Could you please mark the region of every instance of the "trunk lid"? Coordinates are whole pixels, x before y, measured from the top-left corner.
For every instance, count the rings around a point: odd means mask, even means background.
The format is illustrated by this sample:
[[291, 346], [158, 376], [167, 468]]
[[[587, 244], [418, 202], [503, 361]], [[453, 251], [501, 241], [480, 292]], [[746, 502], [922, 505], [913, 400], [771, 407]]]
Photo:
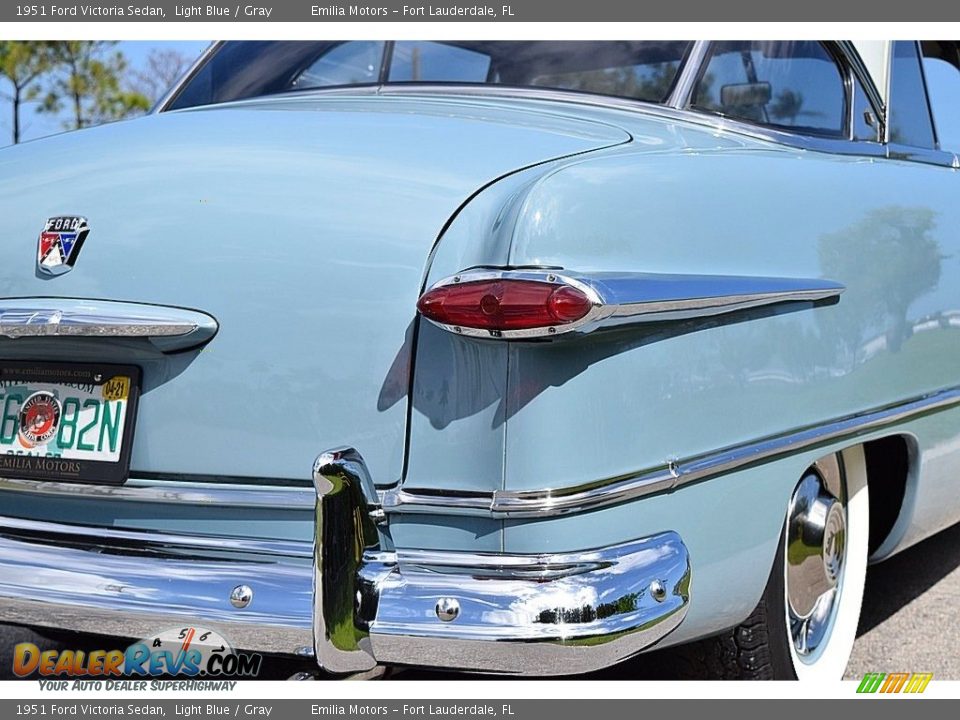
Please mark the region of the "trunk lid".
[[[410, 345], [416, 303], [430, 250], [451, 216], [481, 187], [523, 167], [628, 141], [630, 136], [616, 127], [537, 112], [441, 99], [339, 97], [320, 99], [273, 99], [154, 116], [29, 143], [0, 152], [0, 298], [81, 298], [163, 305], [203, 311], [216, 319], [220, 331], [204, 348], [166, 354], [143, 340], [0, 337], [0, 360], [46, 360], [137, 364], [144, 374], [131, 462], [132, 476], [193, 476], [307, 479], [316, 454], [339, 445], [353, 445], [364, 455], [378, 484], [400, 478], [404, 456], [406, 407], [401, 403], [381, 408], [379, 398], [389, 378], [396, 382]], [[37, 242], [47, 218], [74, 214], [87, 218], [90, 230], [73, 270], [55, 278], [37, 272]]]

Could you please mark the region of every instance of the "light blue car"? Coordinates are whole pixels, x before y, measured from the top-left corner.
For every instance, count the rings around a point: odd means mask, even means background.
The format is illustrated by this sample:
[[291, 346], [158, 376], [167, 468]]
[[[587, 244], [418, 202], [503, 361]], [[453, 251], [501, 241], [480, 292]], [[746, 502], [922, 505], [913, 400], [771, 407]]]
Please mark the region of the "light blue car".
[[603, 669], [649, 649], [685, 644], [692, 666], [718, 677], [839, 679], [853, 645], [867, 567], [960, 520], [960, 177], [960, 54], [956, 43], [936, 42], [228, 42], [214, 45], [150, 116], [2, 150], [0, 169], [0, 622], [36, 628], [144, 639], [169, 628], [206, 628], [238, 650], [315, 658], [319, 673], [346, 676], [411, 666], [526, 675], [567, 675]]

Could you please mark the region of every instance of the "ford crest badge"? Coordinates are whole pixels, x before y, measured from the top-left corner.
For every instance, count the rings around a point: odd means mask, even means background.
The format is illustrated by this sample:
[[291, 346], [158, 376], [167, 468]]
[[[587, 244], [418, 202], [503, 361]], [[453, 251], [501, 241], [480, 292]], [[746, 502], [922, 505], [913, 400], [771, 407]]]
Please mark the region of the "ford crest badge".
[[84, 241], [89, 232], [89, 228], [86, 218], [77, 216], [60, 216], [48, 218], [44, 229], [39, 236], [37, 261], [39, 270], [50, 275], [59, 275], [71, 270], [78, 256]]

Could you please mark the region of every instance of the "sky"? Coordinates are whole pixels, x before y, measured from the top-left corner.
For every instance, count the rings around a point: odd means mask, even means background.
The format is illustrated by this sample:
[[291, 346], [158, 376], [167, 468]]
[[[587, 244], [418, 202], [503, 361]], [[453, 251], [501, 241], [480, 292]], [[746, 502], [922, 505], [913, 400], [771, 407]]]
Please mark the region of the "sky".
[[[131, 69], [140, 69], [144, 67], [149, 53], [155, 49], [173, 49], [193, 59], [205, 49], [209, 43], [205, 41], [121, 41], [116, 48], [125, 54]], [[22, 140], [27, 140], [61, 132], [63, 118], [35, 112], [36, 103], [29, 103], [21, 109]], [[8, 88], [5, 80], [0, 79], [0, 147], [12, 143], [12, 125], [11, 104], [6, 97]]]

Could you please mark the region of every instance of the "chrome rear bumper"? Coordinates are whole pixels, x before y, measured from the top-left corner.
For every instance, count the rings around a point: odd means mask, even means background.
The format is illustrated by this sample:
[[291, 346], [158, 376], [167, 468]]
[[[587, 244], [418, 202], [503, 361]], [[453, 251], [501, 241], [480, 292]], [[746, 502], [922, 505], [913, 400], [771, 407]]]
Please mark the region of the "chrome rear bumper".
[[540, 675], [559, 675], [587, 672], [607, 667], [640, 652], [674, 629], [683, 619], [689, 594], [689, 573], [686, 553], [676, 533], [665, 533], [646, 539], [596, 551], [565, 554], [527, 555], [400, 553], [384, 558], [370, 557], [360, 576], [381, 577], [376, 615], [369, 623], [369, 657], [381, 664], [428, 665], [465, 670]]
[[[186, 622], [219, 631], [239, 649], [291, 654], [312, 647], [311, 603], [312, 549], [308, 543], [186, 536], [40, 522], [0, 517], [0, 622], [140, 639]], [[247, 608], [234, 608], [229, 599], [234, 587], [245, 584], [254, 587], [254, 598]]]
[[690, 591], [690, 565], [686, 549], [677, 533], [669, 532], [609, 548], [571, 553], [520, 555], [394, 550], [384, 528], [384, 516], [372, 481], [359, 454], [350, 448], [322, 454], [313, 469], [318, 501], [314, 600], [315, 646], [318, 663], [327, 671], [342, 673], [367, 670], [378, 664], [413, 665], [520, 674], [551, 675], [582, 673], [606, 667], [640, 652], [677, 627], [686, 613]]
[[[682, 622], [690, 598], [690, 567], [686, 549], [677, 533], [668, 532], [608, 548], [570, 553], [515, 555], [393, 549], [385, 530], [375, 491], [358, 453], [345, 449], [322, 455], [315, 468], [317, 495], [316, 539], [313, 543], [198, 537], [64, 525], [0, 517], [0, 622], [139, 638], [187, 622], [219, 631], [239, 649], [285, 654], [314, 652], [322, 670], [338, 674], [361, 672], [380, 664], [538, 675], [578, 674], [612, 665], [652, 645]], [[253, 598], [247, 605], [231, 603], [231, 593], [240, 585], [250, 586]]]

